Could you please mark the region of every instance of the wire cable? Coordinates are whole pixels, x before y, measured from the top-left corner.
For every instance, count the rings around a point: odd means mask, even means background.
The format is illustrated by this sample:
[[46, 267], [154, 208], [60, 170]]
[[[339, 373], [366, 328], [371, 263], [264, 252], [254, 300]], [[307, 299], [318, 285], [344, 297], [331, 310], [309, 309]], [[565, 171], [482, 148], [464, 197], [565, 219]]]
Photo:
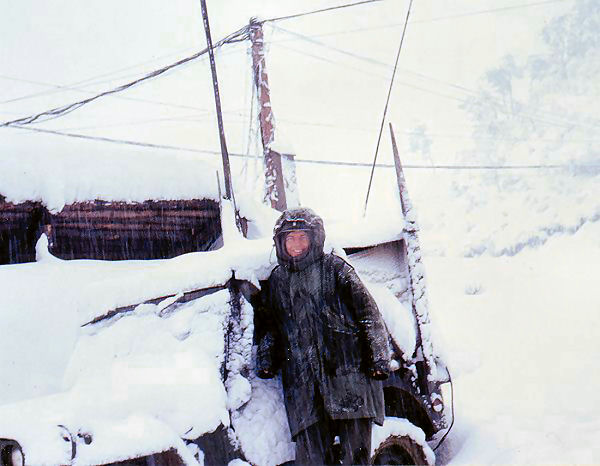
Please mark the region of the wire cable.
[[[52, 89], [30, 94], [0, 102], [0, 104], [4, 104], [35, 97], [40, 97], [63, 92], [76, 92], [91, 95], [95, 95], [97, 91], [85, 90], [86, 87], [98, 85], [129, 78], [133, 76], [139, 76], [139, 72], [102, 80], [94, 80], [95, 78], [91, 78], [71, 84], [63, 85], [28, 80], [0, 75], [0, 79], [6, 79], [15, 81], [26, 82], [37, 85], [49, 87]], [[181, 108], [196, 109], [196, 107], [140, 98], [130, 97], [116, 94], [110, 97], [137, 102], [147, 103], [155, 105], [176, 107]], [[143, 63], [136, 65], [132, 65], [110, 73], [105, 73], [96, 77], [108, 76], [116, 74], [120, 71], [143, 65]], [[235, 50], [229, 50], [219, 56], [227, 55], [240, 52]], [[166, 55], [158, 58], [165, 58]], [[167, 56], [174, 55], [173, 53]]]
[[[150, 73], [136, 80], [114, 88], [78, 102], [59, 107], [34, 115], [6, 122], [0, 125], [0, 127], [17, 126], [24, 126], [39, 121], [47, 121], [70, 113], [102, 97], [109, 95], [118, 93], [130, 88], [142, 82], [161, 75], [174, 68], [189, 62], [207, 53], [209, 49], [205, 48], [199, 52]], [[227, 36], [214, 44], [213, 49], [228, 43], [233, 43], [243, 41], [249, 39], [249, 28], [247, 25], [242, 28]]]
[[[485, 105], [494, 105], [495, 110], [505, 114], [524, 119], [530, 119], [546, 125], [560, 127], [568, 129], [572, 126], [585, 127], [595, 127], [599, 124], [574, 122], [566, 119], [551, 112], [541, 110], [535, 108], [529, 109], [525, 106], [525, 110], [515, 116], [511, 111], [502, 108], [498, 99], [492, 101]], [[465, 98], [447, 95], [436, 91], [403, 82], [397, 82], [398, 85], [409, 87], [434, 95], [453, 100], [466, 104], [470, 102], [466, 98], [473, 98], [478, 96], [478, 91], [472, 90], [460, 85], [448, 82], [406, 69], [398, 68], [399, 71], [409, 73], [423, 79], [427, 79], [452, 88], [467, 95]], [[392, 68], [392, 66], [383, 62], [342, 49], [332, 46], [314, 38], [313, 36], [308, 36], [271, 24], [270, 26], [297, 38], [312, 44], [326, 48], [336, 52], [371, 64], [388, 68]], [[342, 66], [365, 74], [379, 77], [383, 79], [387, 79], [380, 75], [351, 66], [344, 63], [326, 59], [319, 55], [315, 55], [280, 44], [284, 41], [273, 42], [273, 44], [300, 54], [310, 56], [318, 60], [327, 62], [338, 66]], [[408, 23], [413, 24], [413, 20]]]
[[411, 21], [411, 24], [424, 23], [435, 22], [443, 20], [460, 18], [465, 17], [478, 15], [490, 13], [494, 13], [530, 7], [543, 5], [553, 3], [557, 3], [571, 0], [546, 0], [537, 2], [536, 2], [497, 8], [461, 13], [441, 17], [418, 20]]
[[102, 84], [112, 81], [117, 78], [115, 78], [99, 81], [98, 80], [109, 76], [113, 76], [128, 70], [142, 66], [162, 59], [168, 57], [189, 51], [189, 46], [184, 49], [180, 49], [179, 51], [167, 54], [142, 62], [124, 67], [110, 72], [106, 72], [92, 77], [65, 85], [54, 85], [5, 76], [0, 76], [3, 78], [18, 81], [28, 82], [35, 84], [47, 86], [51, 86], [53, 89], [46, 90], [19, 96], [20, 97], [14, 97], [8, 100], [1, 101], [0, 104], [5, 104], [32, 98], [70, 90], [80, 90], [76, 86]]
[[450, 425], [448, 429], [439, 442], [433, 450], [434, 452], [440, 447], [447, 437], [452, 429], [454, 425], [455, 419], [454, 396], [454, 392], [453, 387], [452, 378], [449, 370], [447, 370], [450, 384], [451, 394], [451, 408], [452, 420]]
[[[159, 144], [111, 138], [100, 136], [96, 136], [23, 126], [11, 126], [10, 128], [49, 134], [80, 139], [134, 146], [204, 154], [221, 155], [220, 151], [216, 150], [192, 148], [163, 144]], [[527, 165], [460, 165], [456, 164], [448, 165], [437, 165], [403, 164], [403, 168], [412, 169], [434, 169], [459, 170], [502, 170], [558, 169], [581, 168], [597, 169], [600, 168], [600, 164], [586, 164], [580, 165], [568, 164], [549, 164], [543, 165], [539, 164]], [[372, 167], [372, 163], [328, 160], [302, 159], [294, 158], [295, 162], [303, 164], [310, 164], [336, 166], [357, 167]], [[255, 158], [255, 155], [233, 152], [229, 152], [229, 156], [244, 158]], [[382, 168], [394, 168], [394, 164], [377, 164], [376, 166]]]
[[377, 157], [386, 116], [395, 76], [404, 39], [412, 5], [413, 0], [410, 1], [400, 42], [392, 75], [387, 97], [382, 119], [378, 138], [371, 172], [369, 182], [365, 203], [364, 212], [364, 216], [366, 213], [367, 207], [371, 188]]
[[382, 0], [365, 0], [353, 3], [344, 4], [326, 8], [305, 12], [291, 15], [272, 18], [260, 21], [261, 23], [270, 22], [280, 21], [316, 14], [355, 6], [384, 1]]

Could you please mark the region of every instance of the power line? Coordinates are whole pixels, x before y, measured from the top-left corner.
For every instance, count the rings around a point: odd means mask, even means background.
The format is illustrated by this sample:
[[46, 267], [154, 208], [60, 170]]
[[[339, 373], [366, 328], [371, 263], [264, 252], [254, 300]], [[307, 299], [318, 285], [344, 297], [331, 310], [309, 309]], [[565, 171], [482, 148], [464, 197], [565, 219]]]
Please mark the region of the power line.
[[[140, 147], [170, 150], [181, 152], [187, 152], [216, 155], [221, 155], [220, 151], [216, 150], [191, 148], [178, 146], [110, 138], [99, 136], [94, 136], [29, 127], [15, 126], [11, 128], [66, 137]], [[435, 165], [409, 164], [403, 164], [403, 168], [414, 169], [434, 169], [457, 170], [494, 170], [547, 169], [586, 168], [600, 168], [600, 164], [587, 164], [583, 165], [569, 164], [555, 164], [507, 165], [475, 165], [457, 164]], [[308, 164], [372, 168], [372, 163], [360, 162], [326, 160], [304, 159], [294, 158], [295, 163]], [[242, 158], [255, 158], [255, 156], [241, 153], [229, 152], [230, 156]], [[375, 166], [382, 168], [394, 168], [394, 164], [384, 164], [380, 163]]]
[[182, 51], [188, 50], [190, 47], [186, 47], [178, 52], [166, 54], [151, 60], [147, 60], [143, 62], [121, 68], [117, 70], [104, 73], [69, 84], [64, 85], [44, 83], [42, 82], [8, 76], [0, 76], [0, 78], [29, 83], [44, 86], [49, 86], [55, 88], [24, 95], [1, 101], [0, 104], [6, 104], [23, 100], [30, 99], [34, 97], [39, 97], [65, 91], [78, 91], [82, 88], [73, 87], [83, 84], [90, 86], [97, 84], [103, 84], [119, 78], [113, 78], [101, 81], [95, 81], [98, 79], [117, 74], [127, 70], [160, 60], [164, 58], [179, 54]]
[[411, 24], [435, 22], [443, 20], [459, 18], [478, 15], [524, 8], [543, 5], [553, 3], [557, 3], [572, 0], [545, 0], [545, 1], [502, 7], [484, 10], [462, 13], [441, 17], [418, 20], [411, 21]]
[[[557, 116], [553, 113], [537, 109], [531, 109], [529, 113], [523, 111], [516, 115], [502, 108], [496, 108], [499, 112], [522, 118], [527, 118], [547, 125], [568, 128], [572, 126], [587, 127], [594, 127], [598, 126], [597, 124], [573, 122]], [[308, 36], [273, 25], [270, 26], [308, 42], [374, 65], [391, 68], [389, 64], [345, 50], [325, 43]], [[404, 71], [429, 80], [443, 84], [456, 89], [468, 95], [468, 97], [478, 97], [478, 92], [460, 85], [448, 82], [419, 73], [400, 68], [400, 71]], [[282, 45], [275, 41], [274, 44], [295, 52], [307, 55], [319, 60], [358, 71], [362, 73], [386, 79], [379, 75], [338, 62]], [[425, 88], [402, 82], [398, 84], [445, 98], [458, 101], [462, 103], [469, 103], [463, 98], [448, 95]], [[547, 119], [552, 117], [554, 121]]]
[[311, 15], [340, 9], [366, 4], [379, 2], [384, 0], [364, 0], [358, 2], [346, 4], [315, 10], [296, 14], [291, 15], [272, 18], [265, 20], [260, 22], [272, 22], [279, 21]]
[[[176, 62], [154, 71], [136, 80], [120, 86], [111, 90], [103, 92], [87, 99], [67, 105], [55, 108], [35, 115], [6, 122], [0, 125], [0, 127], [15, 126], [20, 126], [34, 123], [43, 117], [47, 117], [44, 121], [62, 116], [78, 109], [102, 97], [120, 92], [130, 88], [142, 82], [160, 75], [170, 70], [193, 60], [208, 52], [208, 47], [199, 52]], [[213, 48], [219, 47], [227, 43], [239, 42], [248, 39], [248, 25], [227, 36], [214, 44]]]
[[[435, 22], [448, 19], [453, 19], [458, 18], [498, 12], [532, 7], [546, 4], [564, 2], [573, 0], [545, 0], [547, 1], [536, 2], [484, 10], [480, 10], [439, 17], [416, 20], [409, 21], [409, 24], [415, 24]], [[366, 32], [374, 30], [402, 27], [404, 23], [392, 23], [386, 25], [374, 26], [351, 29], [347, 29], [339, 31], [323, 33], [314, 35], [313, 37], [322, 37], [355, 33], [360, 32]]]
[[[287, 46], [279, 44], [274, 44], [299, 54], [307, 56], [319, 61], [322, 61], [337, 66], [359, 72], [365, 75], [375, 77], [379, 79], [388, 81], [389, 77], [358, 68], [348, 64], [332, 60]], [[454, 100], [462, 103], [466, 103], [466, 101], [457, 97], [448, 95], [412, 84], [401, 81], [397, 81], [397, 84], [406, 87], [410, 88], [441, 97], [447, 99]]]
[[[409, 24], [414, 24], [434, 22], [449, 19], [472, 16], [503, 11], [508, 10], [512, 10], [537, 6], [552, 3], [556, 3], [573, 0], [548, 0], [546, 1], [538, 2], [491, 9], [474, 11], [433, 18], [428, 18], [420, 20], [413, 20], [409, 21]], [[389, 24], [351, 29], [346, 29], [339, 31], [327, 32], [313, 35], [310, 37], [323, 37], [366, 32], [377, 30], [402, 27], [404, 23], [393, 23]], [[280, 42], [286, 42], [294, 39], [287, 39], [289, 40], [277, 41]]]
[[[599, 143], [600, 139], [573, 139], [528, 137], [526, 141], [516, 137], [507, 137], [475, 136], [471, 133], [458, 134], [429, 132], [430, 131], [420, 132], [413, 130], [406, 130], [401, 133], [407, 136], [422, 136], [433, 140], [438, 138], [449, 139], [463, 139], [477, 141], [502, 141], [515, 143], [520, 142], [545, 142], [556, 143], [562, 142], [581, 143]], [[146, 119], [136, 119], [106, 124], [57, 128], [57, 131], [65, 132], [102, 129], [114, 127], [135, 126], [161, 122], [199, 122], [207, 119], [215, 114], [208, 110], [202, 113], [198, 113]], [[374, 133], [378, 130], [360, 127], [343, 126], [325, 122], [296, 120], [292, 118], [279, 117], [277, 121], [296, 126], [306, 126], [352, 132]], [[230, 115], [229, 123], [247, 124], [248, 120], [253, 118], [253, 112], [247, 113], [241, 110], [223, 111], [224, 115]], [[238, 116], [238, 120], [230, 120]]]
[[[190, 114], [165, 117], [145, 119], [137, 119], [106, 124], [102, 124], [62, 128], [57, 129], [60, 131], [75, 131], [101, 129], [113, 127], [134, 126], [144, 125], [149, 123], [162, 122], [198, 122], [214, 117], [214, 111], [207, 109], [207, 111]], [[248, 115], [240, 111], [225, 111], [222, 113], [234, 116], [245, 117]]]
[[[140, 73], [130, 73], [125, 75], [103, 80], [95, 80], [103, 77], [117, 74], [123, 71], [143, 65], [170, 56], [177, 54], [171, 53], [157, 58], [153, 60], [150, 60], [113, 71], [70, 84], [62, 85], [30, 80], [8, 76], [0, 76], [0, 78], [16, 81], [25, 82], [54, 88], [51, 89], [25, 95], [0, 102], [0, 104], [5, 104], [36, 97], [45, 96], [67, 91], [72, 91], [92, 94], [96, 91], [86, 91], [84, 88], [91, 86], [112, 82], [116, 80], [129, 78], [133, 76], [138, 76]], [[147, 99], [135, 98], [117, 95], [112, 96], [121, 99], [161, 105], [169, 105], [181, 107], [175, 104], [171, 104]], [[233, 50], [228, 50], [220, 55], [221, 56], [238, 53], [241, 50]], [[181, 50], [188, 51], [189, 47]], [[194, 108], [187, 106], [182, 106], [185, 108]]]
[[[0, 78], [8, 79], [36, 84], [55, 88], [56, 89], [36, 94], [36, 96], [48, 95], [52, 93], [63, 91], [71, 91], [95, 96], [96, 92], [68, 86], [42, 82], [9, 77], [7, 76], [0, 76]], [[141, 98], [125, 96], [123, 95], [114, 94], [109, 96], [111, 97], [136, 102], [147, 103], [155, 105], [188, 109], [193, 110], [205, 111], [208, 109], [186, 105]], [[115, 79], [111, 79], [105, 82], [113, 81]], [[96, 84], [100, 84], [103, 82], [93, 83]], [[29, 96], [34, 96], [34, 93]]]
[[[180, 53], [189, 49], [189, 47], [176, 52], [163, 55], [154, 59], [149, 60], [108, 72], [66, 85], [62, 86], [58, 85], [54, 86], [57, 89], [42, 91], [24, 95], [0, 102], [0, 104], [5, 104], [40, 96], [47, 95], [65, 90], [73, 90], [73, 86], [78, 86], [82, 84], [90, 85], [101, 84], [114, 80], [113, 79], [99, 82], [95, 80], [120, 73], [127, 70], [160, 60], [164, 58], [179, 54]], [[5, 79], [28, 81], [4, 76]], [[38, 83], [34, 82], [32, 83], [36, 84]]]
[[[347, 56], [376, 65], [390, 69], [392, 68], [389, 64], [384, 62], [343, 49], [331, 45], [314, 38], [322, 35], [315, 35], [309, 36], [277, 26], [271, 23], [270, 26], [297, 38], [334, 51]], [[417, 72], [407, 69], [399, 67], [398, 71], [407, 73], [452, 87], [464, 92], [476, 94], [476, 92], [465, 87], [457, 84], [445, 81]], [[286, 42], [286, 40], [272, 41], [271, 44], [278, 44], [282, 42]]]
[[402, 34], [400, 43], [397, 54], [387, 97], [383, 114], [376, 147], [372, 168], [370, 175], [367, 193], [365, 202], [364, 215], [366, 215], [366, 211], [373, 179], [375, 167], [378, 155], [379, 148], [390, 99], [398, 63], [404, 40], [411, 9], [413, 0], [410, 0], [406, 16], [405, 23]]

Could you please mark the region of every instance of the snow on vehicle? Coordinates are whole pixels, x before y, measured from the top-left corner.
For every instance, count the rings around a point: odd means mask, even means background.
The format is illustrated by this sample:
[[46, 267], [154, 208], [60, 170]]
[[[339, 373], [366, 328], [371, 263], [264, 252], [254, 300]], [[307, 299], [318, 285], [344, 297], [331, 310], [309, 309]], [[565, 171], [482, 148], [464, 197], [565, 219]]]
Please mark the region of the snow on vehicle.
[[[21, 318], [49, 303], [60, 303], [60, 311], [73, 317], [80, 330], [64, 372], [63, 383], [55, 393], [0, 405], [0, 457], [3, 465], [71, 464], [118, 465], [226, 464], [237, 460], [262, 465], [279, 464], [294, 460], [294, 450], [286, 418], [280, 379], [262, 380], [254, 376], [253, 312], [248, 299], [275, 266], [270, 230], [279, 212], [238, 196], [236, 205], [228, 169], [223, 170], [228, 195], [216, 194], [207, 177], [185, 184], [182, 197], [160, 195], [159, 199], [198, 199], [197, 188], [209, 195], [199, 197], [219, 203], [219, 225], [202, 242], [207, 249], [163, 260], [111, 262], [87, 260], [61, 260], [51, 254], [54, 246], [44, 234], [37, 243], [37, 263], [11, 266], [0, 270], [0, 282], [19, 285], [18, 276], [26, 277], [27, 306], [20, 306]], [[433, 464], [435, 460], [431, 445], [449, 428], [450, 384], [448, 369], [434, 351], [431, 338], [425, 283], [418, 239], [418, 227], [394, 143], [394, 150], [401, 208], [380, 218], [347, 219], [325, 224], [327, 235], [326, 252], [335, 252], [353, 265], [375, 298], [389, 331], [394, 368], [384, 387], [386, 418], [384, 425], [373, 429], [372, 464]], [[267, 201], [280, 211], [294, 191], [293, 171], [284, 173], [293, 164], [275, 144], [259, 22], [251, 22], [255, 78], [260, 106], [261, 129], [266, 169]], [[50, 337], [59, 343], [67, 331], [58, 327], [49, 332], [38, 326], [40, 342]], [[0, 295], [0, 308], [10, 309], [19, 303], [14, 297]], [[115, 243], [118, 247], [130, 245], [129, 240]], [[150, 198], [143, 195], [134, 201], [145, 202]], [[16, 353], [24, 348], [10, 347]]]
[[[153, 464], [223, 464], [238, 458], [256, 464], [279, 464], [293, 459], [293, 450], [282, 400], [280, 381], [265, 381], [254, 377], [252, 351], [252, 309], [247, 299], [259, 280], [267, 277], [274, 264], [271, 238], [245, 239], [236, 229], [232, 204], [223, 200], [221, 218], [224, 246], [218, 250], [186, 254], [169, 260], [112, 262], [82, 260], [64, 261], [47, 254], [38, 263], [11, 267], [3, 272], [8, 274], [20, 267], [47, 268], [37, 279], [42, 280], [52, 271], [68, 282], [84, 274], [83, 270], [103, 266], [104, 282], [78, 285], [78, 317], [82, 331], [66, 371], [63, 393], [0, 406], [0, 454], [5, 464]], [[373, 431], [373, 463], [433, 463], [432, 451], [426, 442], [448, 426], [447, 369], [433, 351], [429, 335], [429, 324], [414, 219], [407, 209], [378, 222], [356, 221], [349, 225], [334, 222], [328, 230], [328, 248], [345, 257], [364, 279], [379, 306], [390, 332], [396, 369], [384, 385], [387, 422]], [[268, 213], [261, 219], [249, 219], [249, 223], [269, 223]], [[49, 299], [65, 290], [51, 287]], [[38, 248], [48, 247], [42, 235]], [[107, 310], [109, 302], [121, 304]]]

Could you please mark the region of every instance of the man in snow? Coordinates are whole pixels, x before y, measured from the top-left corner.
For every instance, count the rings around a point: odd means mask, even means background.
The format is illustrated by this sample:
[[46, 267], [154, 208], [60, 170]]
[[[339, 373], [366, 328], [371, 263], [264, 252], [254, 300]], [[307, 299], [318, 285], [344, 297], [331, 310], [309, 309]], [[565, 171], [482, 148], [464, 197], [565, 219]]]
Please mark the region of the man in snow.
[[281, 368], [285, 403], [290, 430], [296, 445], [296, 464], [366, 464], [369, 458], [372, 421], [382, 425], [384, 413], [383, 392], [380, 380], [389, 376], [388, 335], [375, 302], [351, 266], [338, 256], [323, 252], [325, 236], [322, 219], [309, 208], [295, 208], [283, 213], [274, 227], [274, 239], [279, 266], [273, 270], [268, 280], [261, 284], [261, 292], [252, 299], [255, 312], [255, 338], [258, 346], [256, 366], [259, 377], [270, 378]]

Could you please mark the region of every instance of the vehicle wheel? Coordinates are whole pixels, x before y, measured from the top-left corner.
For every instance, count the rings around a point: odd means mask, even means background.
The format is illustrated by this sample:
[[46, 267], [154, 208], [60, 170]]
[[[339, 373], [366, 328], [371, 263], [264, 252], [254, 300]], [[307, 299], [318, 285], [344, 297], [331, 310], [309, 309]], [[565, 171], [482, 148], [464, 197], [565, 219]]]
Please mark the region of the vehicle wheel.
[[371, 464], [378, 465], [433, 465], [428, 459], [423, 446], [418, 443], [408, 436], [389, 435], [376, 449], [371, 459]]

